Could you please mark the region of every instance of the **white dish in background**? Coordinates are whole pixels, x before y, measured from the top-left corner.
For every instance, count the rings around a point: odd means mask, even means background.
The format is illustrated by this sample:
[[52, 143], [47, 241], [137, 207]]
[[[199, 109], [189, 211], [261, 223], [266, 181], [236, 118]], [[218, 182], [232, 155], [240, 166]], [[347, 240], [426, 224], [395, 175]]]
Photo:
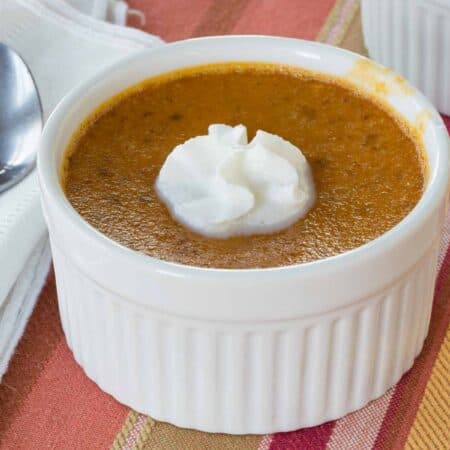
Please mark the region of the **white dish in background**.
[[427, 96], [442, 113], [450, 115], [450, 0], [362, 0], [362, 20], [365, 43], [371, 58], [393, 69], [404, 76], [414, 85], [424, 92]]
[[[343, 416], [382, 395], [411, 367], [427, 335], [436, 274], [438, 243], [446, 209], [449, 177], [448, 135], [441, 118], [424, 96], [365, 58], [343, 50], [308, 41], [270, 37], [238, 36], [206, 38], [183, 41], [138, 54], [113, 66], [72, 91], [55, 110], [45, 128], [38, 163], [45, 217], [48, 223], [54, 259], [60, 312], [65, 335], [78, 363], [101, 388], [135, 410], [182, 427], [238, 434], [286, 431], [315, 425]], [[373, 94], [381, 81], [395, 94], [384, 98], [410, 122], [421, 127], [430, 165], [429, 181], [421, 201], [401, 223], [377, 239], [350, 252], [311, 263], [270, 269], [230, 270], [191, 267], [158, 260], [119, 245], [98, 232], [80, 217], [65, 197], [58, 178], [64, 150], [83, 119], [105, 99], [146, 78], [175, 69], [198, 64], [238, 60], [274, 62], [289, 64], [346, 78]]]

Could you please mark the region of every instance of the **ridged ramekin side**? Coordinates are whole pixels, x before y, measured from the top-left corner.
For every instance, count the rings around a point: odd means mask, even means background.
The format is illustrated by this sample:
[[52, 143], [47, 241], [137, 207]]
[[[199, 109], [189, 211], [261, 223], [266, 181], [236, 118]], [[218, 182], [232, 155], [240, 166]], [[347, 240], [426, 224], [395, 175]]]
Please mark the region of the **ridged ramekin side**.
[[213, 432], [239, 433], [267, 433], [307, 427], [340, 417], [361, 407], [369, 401], [380, 396], [410, 368], [421, 349], [428, 329], [436, 273], [437, 245], [433, 244], [416, 265], [395, 282], [369, 297], [355, 302], [350, 306], [317, 316], [272, 322], [245, 322], [205, 321], [161, 313], [153, 309], [133, 304], [100, 285], [79, 267], [63, 252], [59, 242], [52, 242], [60, 311], [65, 334], [76, 359], [91, 379], [121, 402], [156, 419], [170, 422], [179, 426]]
[[450, 6], [432, 6], [433, 1], [428, 2], [421, 0], [400, 1], [384, 0], [362, 0], [362, 18], [365, 43], [371, 57], [377, 61], [392, 68], [404, 76], [417, 87], [434, 103], [438, 110], [445, 114], [450, 114]]

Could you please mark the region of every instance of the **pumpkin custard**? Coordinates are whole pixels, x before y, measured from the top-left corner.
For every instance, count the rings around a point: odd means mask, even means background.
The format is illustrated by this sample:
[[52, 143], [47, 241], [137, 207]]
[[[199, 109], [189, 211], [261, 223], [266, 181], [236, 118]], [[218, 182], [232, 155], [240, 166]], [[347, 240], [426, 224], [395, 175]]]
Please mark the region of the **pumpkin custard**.
[[[426, 166], [421, 140], [385, 106], [341, 80], [286, 66], [257, 63], [225, 63], [183, 69], [150, 79], [118, 95], [98, 108], [82, 125], [68, 146], [62, 177], [63, 186], [70, 203], [88, 223], [118, 243], [156, 258], [188, 265], [219, 268], [255, 268], [274, 267], [309, 262], [353, 249], [383, 234], [403, 219], [416, 205], [425, 188]], [[175, 147], [196, 136], [207, 135], [210, 124], [245, 125], [250, 141], [259, 129], [277, 135], [300, 149], [309, 164], [315, 188], [315, 201], [307, 213], [289, 226], [273, 233], [218, 238], [203, 236], [176, 221], [157, 194], [155, 183], [167, 157]]]

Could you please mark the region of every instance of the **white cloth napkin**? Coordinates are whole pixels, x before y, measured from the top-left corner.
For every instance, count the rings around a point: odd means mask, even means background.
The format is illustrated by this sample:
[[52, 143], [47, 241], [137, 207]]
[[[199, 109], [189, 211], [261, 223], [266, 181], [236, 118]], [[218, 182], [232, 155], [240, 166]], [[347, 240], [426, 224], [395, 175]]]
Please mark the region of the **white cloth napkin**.
[[[159, 38], [137, 30], [99, 21], [80, 12], [64, 0], [0, 0], [0, 41], [15, 49], [23, 58], [31, 69], [41, 96], [45, 118], [47, 118], [60, 99], [79, 82], [89, 77], [102, 68], [135, 51], [162, 44]], [[40, 210], [39, 191], [36, 173], [34, 171], [15, 187], [0, 195], [0, 379], [5, 371], [10, 357], [22, 333], [26, 322], [42, 287], [50, 262], [45, 224]]]
[[51, 255], [48, 241], [48, 237], [44, 234], [30, 254], [23, 269], [3, 304], [0, 308], [0, 381], [2, 376], [6, 371], [9, 362], [19, 339], [22, 335], [26, 324], [35, 304], [37, 296], [41, 291], [48, 273], [51, 260]]

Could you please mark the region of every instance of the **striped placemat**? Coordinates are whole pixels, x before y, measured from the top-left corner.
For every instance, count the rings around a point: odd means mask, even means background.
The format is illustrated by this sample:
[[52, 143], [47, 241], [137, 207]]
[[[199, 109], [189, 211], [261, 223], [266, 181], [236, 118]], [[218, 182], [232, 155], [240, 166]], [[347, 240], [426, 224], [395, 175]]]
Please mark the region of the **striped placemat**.
[[[180, 429], [132, 411], [105, 394], [85, 376], [67, 348], [58, 317], [54, 276], [50, 274], [26, 331], [0, 389], [0, 449], [54, 448], [59, 449], [98, 449], [102, 448], [127, 449], [325, 449], [393, 449], [404, 448], [429, 449], [450, 449], [450, 443], [450, 254], [447, 249], [450, 238], [450, 216], [443, 239], [439, 273], [430, 330], [424, 349], [413, 367], [393, 389], [366, 407], [341, 419], [316, 427], [293, 432], [262, 436], [233, 436]], [[357, 0], [178, 0], [129, 0], [131, 5], [146, 12], [148, 30], [169, 41], [195, 36], [219, 34], [272, 34], [318, 40], [364, 53]]]

